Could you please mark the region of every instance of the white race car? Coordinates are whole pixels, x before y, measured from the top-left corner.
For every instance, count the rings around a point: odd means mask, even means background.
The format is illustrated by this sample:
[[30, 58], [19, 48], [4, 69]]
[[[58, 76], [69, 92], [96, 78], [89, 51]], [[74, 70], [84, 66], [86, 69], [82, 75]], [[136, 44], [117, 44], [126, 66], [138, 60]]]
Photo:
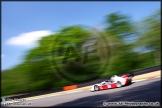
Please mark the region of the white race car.
[[124, 76], [119, 76], [115, 75], [110, 78], [110, 80], [107, 80], [97, 84], [95, 84], [91, 87], [90, 91], [95, 91], [104, 90], [108, 89], [121, 87], [125, 85], [131, 84], [132, 82], [132, 77], [134, 77], [134, 76], [131, 72], [130, 74], [122, 75]]

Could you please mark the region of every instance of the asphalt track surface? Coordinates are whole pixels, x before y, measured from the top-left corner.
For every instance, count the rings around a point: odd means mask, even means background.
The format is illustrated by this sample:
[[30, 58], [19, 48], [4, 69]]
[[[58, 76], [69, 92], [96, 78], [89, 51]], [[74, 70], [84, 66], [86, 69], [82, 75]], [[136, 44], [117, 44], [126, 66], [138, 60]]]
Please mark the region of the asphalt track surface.
[[35, 107], [63, 107], [73, 107], [71, 106], [77, 107], [75, 106], [81, 107], [85, 106], [86, 108], [87, 106], [94, 107], [99, 107], [97, 106], [104, 107], [102, 102], [114, 102], [123, 101], [144, 102], [142, 101], [149, 102], [160, 102], [160, 106], [161, 104], [161, 77], [159, 78], [157, 78], [149, 80], [144, 81], [136, 82], [128, 86], [127, 86], [120, 88], [106, 90], [100, 91], [95, 92], [85, 91], [74, 93], [66, 94], [57, 96], [53, 96], [45, 98], [37, 99], [28, 101], [28, 102], [32, 102], [32, 106]]

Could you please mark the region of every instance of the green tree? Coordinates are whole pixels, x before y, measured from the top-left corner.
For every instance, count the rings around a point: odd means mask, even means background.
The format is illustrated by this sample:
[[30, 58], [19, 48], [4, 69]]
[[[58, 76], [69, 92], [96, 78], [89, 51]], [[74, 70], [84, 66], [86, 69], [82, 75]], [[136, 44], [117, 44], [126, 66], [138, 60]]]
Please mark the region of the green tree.
[[19, 94], [28, 92], [29, 83], [28, 80], [29, 77], [26, 70], [27, 69], [24, 63], [23, 63], [21, 64], [20, 64], [11, 69], [7, 70], [5, 70], [1, 73], [2, 77], [2, 96], [14, 94]]
[[125, 40], [125, 36], [123, 35], [127, 35], [129, 38], [129, 35], [135, 32], [135, 30], [133, 26], [133, 22], [131, 21], [129, 16], [121, 14], [122, 13], [117, 12], [116, 13], [112, 13], [107, 16], [106, 20], [107, 26], [105, 30], [105, 33], [107, 37], [110, 42], [111, 49], [112, 53], [110, 64], [106, 74], [109, 75], [123, 73], [131, 71], [137, 68], [138, 66], [137, 56], [135, 52], [133, 52], [133, 47], [132, 43], [127, 44], [124, 40]]
[[132, 23], [130, 19], [127, 15], [122, 14], [118, 12], [114, 12], [116, 13], [112, 13], [107, 16], [106, 21], [106, 22], [108, 26], [106, 29], [107, 31], [113, 35], [117, 36], [121, 38], [121, 35], [125, 35], [125, 34], [133, 32], [133, 27]]
[[[152, 57], [148, 59], [155, 59], [154, 60], [154, 61], [156, 65], [160, 64], [161, 50], [161, 25], [160, 18], [161, 20], [160, 10], [157, 11], [142, 21], [141, 20], [142, 26], [142, 31], [140, 30], [141, 34], [140, 37], [134, 46], [137, 47], [143, 47], [148, 51], [150, 51], [147, 53], [152, 53]], [[141, 29], [140, 27], [139, 30], [140, 29]], [[145, 58], [147, 59], [149, 58]]]

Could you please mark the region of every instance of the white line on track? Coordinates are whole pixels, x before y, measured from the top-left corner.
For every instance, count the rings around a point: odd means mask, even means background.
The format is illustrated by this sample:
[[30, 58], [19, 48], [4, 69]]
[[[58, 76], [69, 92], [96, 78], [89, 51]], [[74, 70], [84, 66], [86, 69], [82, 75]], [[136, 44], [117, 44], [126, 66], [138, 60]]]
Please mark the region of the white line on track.
[[137, 80], [131, 82], [138, 82], [143, 81], [148, 79], [140, 79], [142, 80]]

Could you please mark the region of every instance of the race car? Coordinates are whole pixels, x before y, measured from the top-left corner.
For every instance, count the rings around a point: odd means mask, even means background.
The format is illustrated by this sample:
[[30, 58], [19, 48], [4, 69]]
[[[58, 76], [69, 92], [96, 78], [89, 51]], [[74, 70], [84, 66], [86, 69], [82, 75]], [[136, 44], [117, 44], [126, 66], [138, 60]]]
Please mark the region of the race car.
[[124, 75], [120, 76], [114, 75], [109, 79], [111, 80], [107, 80], [100, 83], [96, 84], [93, 85], [90, 90], [91, 92], [96, 91], [109, 89], [114, 88], [118, 88], [123, 86], [128, 85], [132, 83], [132, 78], [134, 77], [133, 73], [131, 73]]

